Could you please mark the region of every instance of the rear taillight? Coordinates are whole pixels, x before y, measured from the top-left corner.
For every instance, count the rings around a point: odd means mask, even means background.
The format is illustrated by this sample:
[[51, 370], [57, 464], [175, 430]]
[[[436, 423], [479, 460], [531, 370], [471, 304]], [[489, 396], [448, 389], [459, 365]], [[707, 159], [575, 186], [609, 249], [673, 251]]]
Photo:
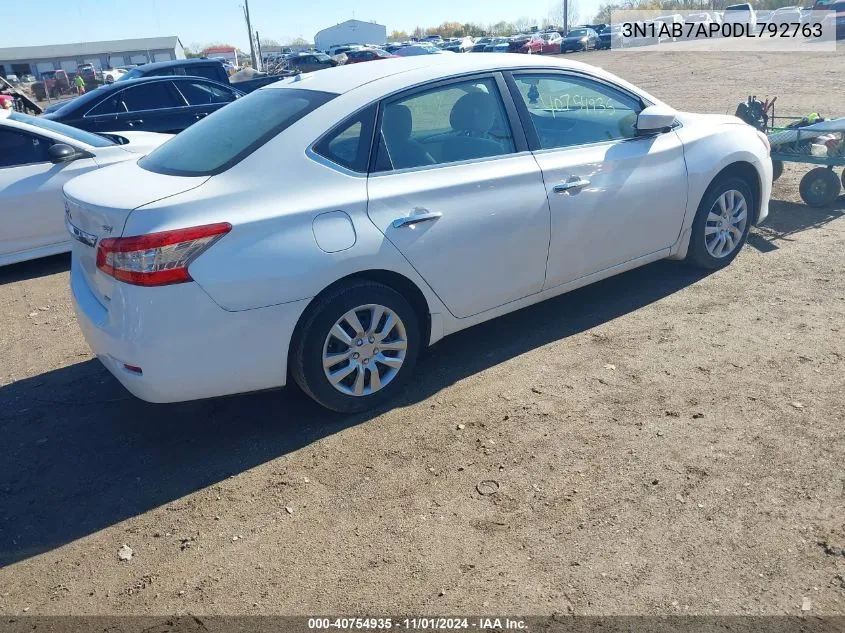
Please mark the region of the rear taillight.
[[203, 226], [167, 231], [132, 237], [102, 239], [98, 246], [96, 262], [97, 268], [106, 274], [129, 284], [144, 286], [159, 286], [193, 281], [188, 272], [188, 266], [202, 253], [231, 230], [232, 226], [228, 223], [218, 223]]

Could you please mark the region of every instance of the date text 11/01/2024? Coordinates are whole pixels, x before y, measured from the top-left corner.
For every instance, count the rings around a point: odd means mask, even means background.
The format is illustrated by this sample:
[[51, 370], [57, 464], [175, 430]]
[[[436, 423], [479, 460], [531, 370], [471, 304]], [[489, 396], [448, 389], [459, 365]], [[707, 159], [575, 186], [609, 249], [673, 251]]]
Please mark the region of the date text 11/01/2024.
[[747, 37], [751, 38], [767, 36], [771, 37], [808, 38], [821, 38], [823, 34], [823, 23], [786, 23], [756, 23], [756, 30], [752, 25], [745, 23], [725, 23], [721, 24], [697, 22], [682, 23], [678, 22], [659, 22], [629, 23], [623, 24], [622, 35], [626, 38], [651, 38], [688, 39], [722, 37], [732, 37], [736, 38]]
[[308, 629], [319, 631], [338, 630], [384, 630], [397, 629], [425, 631], [440, 630], [444, 631], [453, 630], [504, 630], [527, 631], [527, 624], [524, 620], [517, 618], [482, 617], [472, 618], [420, 617], [398, 618], [382, 618], [348, 617], [326, 618], [308, 618]]

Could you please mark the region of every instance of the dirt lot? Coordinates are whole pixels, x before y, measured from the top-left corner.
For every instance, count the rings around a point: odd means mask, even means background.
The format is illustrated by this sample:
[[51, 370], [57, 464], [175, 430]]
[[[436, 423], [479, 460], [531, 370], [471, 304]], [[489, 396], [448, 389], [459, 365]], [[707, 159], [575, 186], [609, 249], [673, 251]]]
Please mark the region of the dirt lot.
[[[845, 614], [845, 198], [828, 210], [809, 210], [796, 197], [801, 168], [789, 167], [774, 189], [771, 216], [731, 268], [705, 277], [676, 262], [658, 263], [472, 329], [438, 344], [418, 367], [418, 380], [395, 410], [344, 419], [320, 411], [295, 390], [172, 406], [147, 405], [130, 397], [90, 354], [70, 310], [66, 256], [0, 270], [0, 566], [0, 612], [10, 614], [109, 613], [575, 613], [579, 614], [768, 613]], [[580, 57], [624, 76], [681, 109], [731, 113], [740, 97], [778, 95], [781, 110], [845, 114], [843, 55], [752, 56], [591, 53]], [[117, 560], [123, 543], [135, 552], [130, 562]]]

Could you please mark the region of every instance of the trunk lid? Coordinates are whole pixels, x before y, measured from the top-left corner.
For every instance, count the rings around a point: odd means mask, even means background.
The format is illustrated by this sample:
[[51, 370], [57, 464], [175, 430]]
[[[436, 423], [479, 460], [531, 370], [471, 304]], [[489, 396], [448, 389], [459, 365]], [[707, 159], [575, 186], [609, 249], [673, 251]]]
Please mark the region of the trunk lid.
[[89, 288], [104, 307], [108, 307], [116, 280], [97, 269], [96, 263], [97, 246], [101, 239], [121, 237], [129, 215], [137, 208], [201, 186], [209, 177], [182, 177], [159, 174], [144, 170], [131, 161], [91, 172], [69, 181], [64, 188], [66, 225], [73, 239], [72, 255], [79, 263]]

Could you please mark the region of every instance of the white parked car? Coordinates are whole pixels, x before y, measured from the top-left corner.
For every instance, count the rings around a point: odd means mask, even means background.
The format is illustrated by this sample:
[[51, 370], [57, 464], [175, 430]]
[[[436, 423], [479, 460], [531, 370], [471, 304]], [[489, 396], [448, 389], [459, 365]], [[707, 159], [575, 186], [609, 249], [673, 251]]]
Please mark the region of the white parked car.
[[750, 33], [757, 33], [757, 20], [756, 11], [750, 3], [733, 4], [726, 7], [723, 14], [723, 24], [740, 24], [745, 26], [745, 30]]
[[682, 38], [685, 33], [685, 21], [682, 15], [678, 14], [672, 14], [658, 17], [653, 20], [658, 31], [660, 42], [669, 41], [675, 41]]
[[[61, 188], [71, 178], [109, 164], [138, 158], [171, 137], [167, 135], [133, 132], [101, 136], [45, 119], [0, 109], [0, 266], [69, 251], [72, 244], [64, 224], [64, 201]], [[104, 185], [111, 189], [124, 185], [113, 182]]]
[[802, 25], [802, 8], [799, 6], [788, 6], [779, 8], [773, 11], [769, 20], [771, 23], [779, 25], [792, 24]]
[[[709, 33], [709, 26], [715, 22], [712, 15], [707, 12], [701, 12], [699, 13], [689, 14], [684, 19], [686, 24], [695, 24], [693, 25], [704, 24], [703, 30]], [[699, 27], [698, 26], [684, 28], [687, 33], [687, 29], [691, 28], [694, 36]]]
[[624, 80], [592, 66], [542, 57], [491, 54], [429, 56], [339, 67], [280, 81], [246, 96], [192, 126], [146, 157], [78, 178], [65, 186], [69, 228], [75, 237], [70, 281], [78, 318], [87, 341], [104, 364], [135, 395], [147, 401], [172, 402], [278, 387], [292, 380], [322, 405], [341, 412], [361, 411], [384, 402], [407, 384], [422, 348], [470, 326], [661, 258], [685, 259], [709, 270], [728, 265], [744, 244], [750, 227], [766, 218], [773, 176], [767, 138], [733, 116], [680, 113]]
[[103, 70], [103, 79], [104, 83], [109, 84], [113, 83], [118, 80], [129, 71], [124, 68], [111, 68], [113, 69]]

